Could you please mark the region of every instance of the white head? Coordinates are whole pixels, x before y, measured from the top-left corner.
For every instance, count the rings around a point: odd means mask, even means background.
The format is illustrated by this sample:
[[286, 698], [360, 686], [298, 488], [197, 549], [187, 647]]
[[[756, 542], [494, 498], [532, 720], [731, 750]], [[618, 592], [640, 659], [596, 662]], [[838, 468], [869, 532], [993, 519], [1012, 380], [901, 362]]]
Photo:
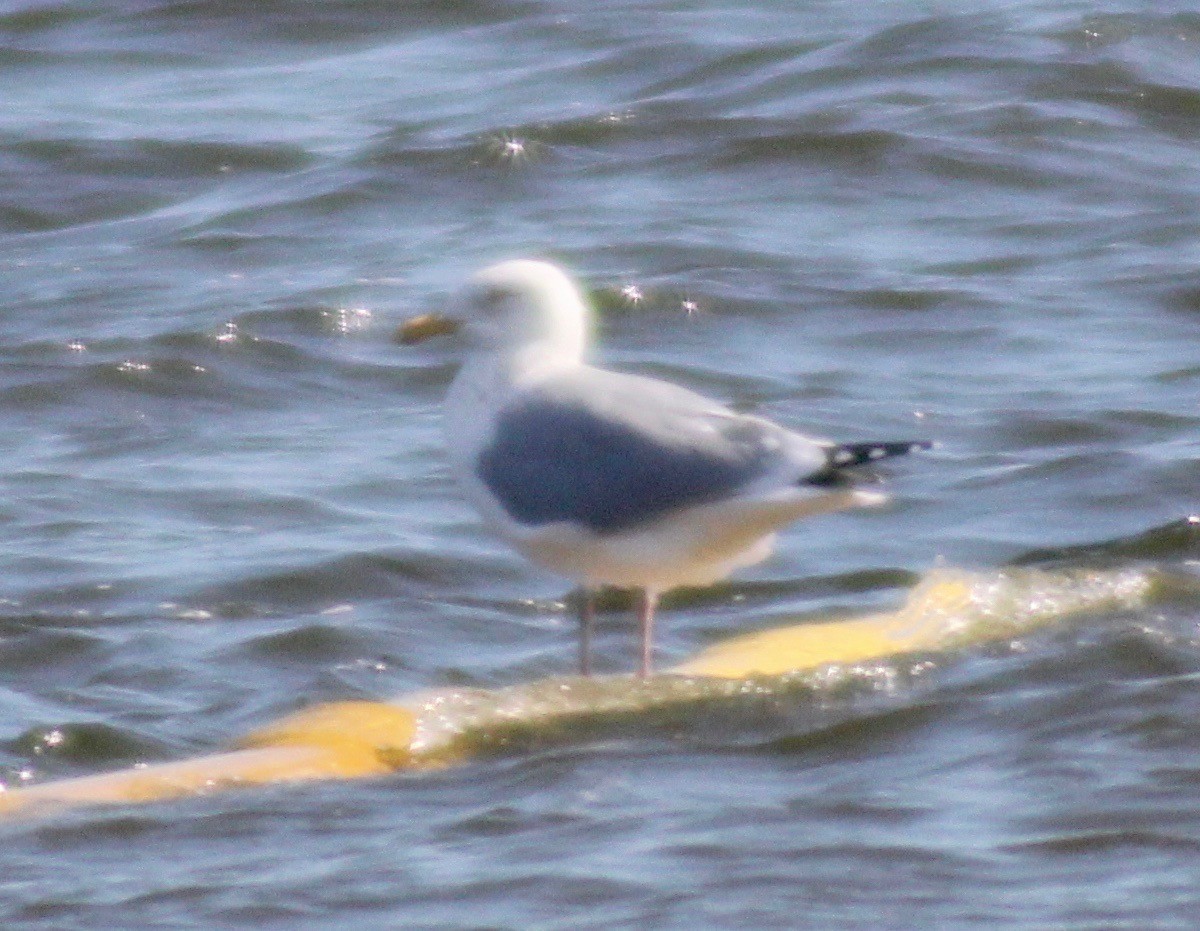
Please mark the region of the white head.
[[503, 262], [486, 268], [475, 274], [468, 283], [462, 307], [462, 329], [473, 348], [509, 353], [528, 348], [544, 349], [563, 359], [581, 360], [590, 340], [591, 313], [577, 286], [562, 269], [548, 262], [522, 259]]

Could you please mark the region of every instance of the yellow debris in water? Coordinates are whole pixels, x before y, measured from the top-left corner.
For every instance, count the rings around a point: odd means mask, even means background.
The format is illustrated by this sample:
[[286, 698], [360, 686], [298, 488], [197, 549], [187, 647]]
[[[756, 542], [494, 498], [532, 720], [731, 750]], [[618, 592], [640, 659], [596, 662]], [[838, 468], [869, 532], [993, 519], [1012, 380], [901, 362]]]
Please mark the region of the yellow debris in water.
[[331, 777], [348, 778], [378, 774], [412, 765], [411, 744], [416, 731], [416, 717], [410, 710], [388, 703], [361, 701], [348, 701], [323, 704], [304, 710], [251, 734], [239, 741], [239, 746], [246, 748], [287, 747], [320, 747], [325, 755], [323, 762]]
[[914, 591], [905, 606], [898, 612], [827, 623], [813, 623], [758, 632], [734, 638], [716, 645], [670, 671], [681, 674], [741, 679], [756, 676], [775, 676], [828, 664], [864, 662], [902, 653], [936, 649], [942, 646], [948, 632], [941, 619], [962, 611], [969, 603], [972, 591], [970, 576], [947, 573], [933, 575]]
[[408, 709], [387, 703], [359, 701], [324, 704], [296, 713], [239, 741], [241, 749], [175, 763], [157, 764], [123, 771], [58, 781], [0, 793], [0, 814], [32, 808], [49, 809], [76, 804], [148, 802], [207, 793], [228, 788], [270, 783], [353, 778], [381, 775], [412, 764], [409, 748], [416, 730], [416, 716]]
[[1016, 636], [1076, 614], [1136, 608], [1146, 600], [1154, 575], [1142, 570], [1101, 571], [1009, 569], [985, 575], [941, 569], [924, 578], [897, 612], [823, 623], [809, 623], [750, 634], [714, 646], [666, 673], [644, 680], [629, 676], [546, 679], [494, 690], [432, 689], [396, 703], [353, 701], [331, 703], [308, 708], [247, 736], [231, 751], [182, 761], [53, 782], [0, 792], [0, 812], [52, 809], [69, 805], [146, 802], [208, 793], [235, 786], [377, 776], [398, 770], [434, 767], [470, 755], [515, 728], [550, 733], [570, 722], [603, 720], [605, 716], [647, 715], [654, 710], [736, 698], [750, 679], [757, 689], [789, 689], [789, 675], [832, 665], [867, 663], [907, 653], [939, 651]]

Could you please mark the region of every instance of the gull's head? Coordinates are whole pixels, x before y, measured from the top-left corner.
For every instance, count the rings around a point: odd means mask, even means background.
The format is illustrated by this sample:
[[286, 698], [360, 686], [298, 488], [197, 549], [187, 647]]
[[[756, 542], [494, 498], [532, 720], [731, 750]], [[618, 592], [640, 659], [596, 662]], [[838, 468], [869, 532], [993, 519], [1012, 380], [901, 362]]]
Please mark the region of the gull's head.
[[522, 259], [503, 262], [483, 269], [470, 278], [463, 292], [446, 314], [417, 318], [400, 328], [401, 342], [418, 342], [429, 336], [459, 330], [472, 349], [508, 354], [536, 348], [565, 359], [580, 360], [585, 352], [591, 330], [591, 313], [579, 289], [565, 271], [550, 262]]

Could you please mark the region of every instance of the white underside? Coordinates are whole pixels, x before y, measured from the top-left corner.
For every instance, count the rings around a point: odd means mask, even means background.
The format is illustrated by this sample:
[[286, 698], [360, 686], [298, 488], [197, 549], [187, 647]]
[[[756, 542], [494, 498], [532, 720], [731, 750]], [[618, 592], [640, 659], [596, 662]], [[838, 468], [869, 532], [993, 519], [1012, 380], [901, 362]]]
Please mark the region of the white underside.
[[737, 569], [757, 563], [771, 554], [777, 530], [801, 518], [850, 508], [877, 505], [887, 500], [880, 493], [850, 490], [812, 494], [789, 490], [770, 497], [732, 500], [684, 510], [636, 528], [602, 535], [574, 523], [557, 523], [527, 529], [506, 518], [496, 524], [498, 530], [529, 559], [551, 571], [589, 586], [607, 585], [663, 592], [676, 587], [706, 585], [725, 578]]

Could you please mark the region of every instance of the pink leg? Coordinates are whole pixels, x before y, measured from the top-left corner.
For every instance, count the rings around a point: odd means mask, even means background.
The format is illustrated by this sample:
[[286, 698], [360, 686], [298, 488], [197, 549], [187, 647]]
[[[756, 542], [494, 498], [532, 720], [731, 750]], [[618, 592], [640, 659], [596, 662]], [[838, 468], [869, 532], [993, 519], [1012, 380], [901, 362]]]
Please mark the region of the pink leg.
[[641, 637], [641, 661], [639, 673], [641, 678], [646, 678], [651, 674], [652, 658], [652, 640], [654, 615], [658, 594], [648, 590], [642, 590], [639, 594], [638, 614]]
[[580, 627], [579, 632], [579, 665], [580, 675], [586, 677], [591, 675], [591, 666], [590, 659], [592, 634], [596, 609], [596, 596], [594, 590], [585, 587], [582, 592], [579, 614]]

